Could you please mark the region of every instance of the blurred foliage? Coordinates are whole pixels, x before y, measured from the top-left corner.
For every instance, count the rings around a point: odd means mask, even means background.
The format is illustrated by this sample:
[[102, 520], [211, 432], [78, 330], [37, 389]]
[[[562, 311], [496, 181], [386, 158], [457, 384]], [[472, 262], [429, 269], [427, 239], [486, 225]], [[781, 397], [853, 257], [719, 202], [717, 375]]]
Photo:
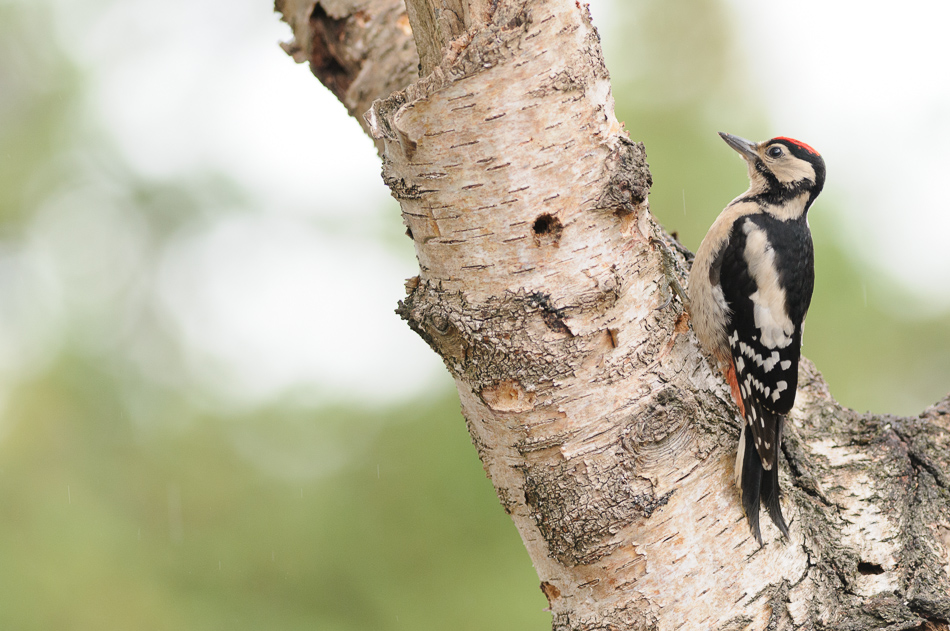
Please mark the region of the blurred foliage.
[[0, 549], [4, 562], [0, 629], [426, 629], [543, 628], [545, 604], [527, 554], [476, 461], [454, 396], [380, 412], [357, 408], [296, 411], [275, 408], [226, 417], [205, 414], [183, 427], [135, 427], [120, 395], [122, 383], [87, 359], [64, 359], [41, 378], [21, 387], [7, 408], [12, 427], [0, 445], [0, 490], [5, 518], [0, 524]]
[[478, 463], [454, 394], [441, 391], [429, 401], [389, 409], [301, 405], [292, 397], [263, 409], [233, 410], [189, 380], [188, 349], [160, 301], [157, 278], [162, 254], [190, 226], [232, 212], [256, 212], [239, 186], [220, 174], [199, 172], [171, 181], [155, 181], [132, 171], [85, 110], [89, 79], [48, 34], [54, 5], [0, 2], [0, 376], [0, 505], [5, 519], [0, 520], [0, 629], [319, 629], [323, 630], [545, 628], [550, 617], [525, 549]]
[[[548, 628], [550, 618], [527, 554], [478, 463], [452, 392], [388, 410], [353, 406], [323, 408], [278, 401], [270, 408], [226, 411], [186, 376], [187, 349], [156, 298], [156, 265], [169, 240], [193, 222], [226, 212], [249, 211], [241, 188], [224, 176], [204, 172], [173, 181], [154, 181], [134, 173], [83, 112], [88, 78], [48, 34], [51, 4], [0, 1], [0, 374], [5, 385], [0, 394], [0, 557], [0, 629], [419, 629]], [[751, 93], [730, 33], [730, 18], [720, 1], [647, 2], [615, 4], [616, 19], [603, 35], [619, 116], [647, 147], [655, 184], [650, 205], [661, 222], [694, 249], [717, 212], [747, 185], [741, 161], [714, 135], [718, 128], [758, 139], [775, 134]], [[862, 408], [911, 413], [945, 393], [950, 373], [950, 325], [945, 321], [897, 322], [881, 305], [901, 298], [897, 289], [862, 275], [835, 239], [834, 198], [825, 194], [812, 215], [820, 274], [806, 337], [806, 354], [816, 361], [843, 402]]]

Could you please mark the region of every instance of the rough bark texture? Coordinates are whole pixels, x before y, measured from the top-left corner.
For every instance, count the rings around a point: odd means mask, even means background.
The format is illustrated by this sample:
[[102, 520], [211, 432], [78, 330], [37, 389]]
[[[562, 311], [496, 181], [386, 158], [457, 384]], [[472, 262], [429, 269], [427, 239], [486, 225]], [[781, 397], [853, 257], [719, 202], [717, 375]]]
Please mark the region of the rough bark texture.
[[858, 415], [837, 405], [814, 366], [803, 360], [798, 401], [788, 424], [781, 481], [792, 540], [786, 541], [767, 523], [761, 550], [750, 535], [732, 479], [738, 428], [725, 386], [701, 355], [680, 302], [672, 301], [662, 262], [665, 247], [674, 253], [673, 272], [683, 282], [688, 261], [648, 213], [647, 193], [652, 182], [642, 144], [630, 141], [616, 119], [599, 41], [585, 7], [570, 0], [408, 0], [408, 13], [391, 0], [299, 2], [278, 2], [296, 37], [286, 48], [335, 92], [375, 139], [383, 157], [383, 177], [400, 203], [421, 267], [398, 311], [443, 359], [455, 380], [473, 442], [504, 508], [513, 518], [539, 574], [556, 630], [633, 629], [949, 629], [950, 604], [950, 397], [914, 419]]

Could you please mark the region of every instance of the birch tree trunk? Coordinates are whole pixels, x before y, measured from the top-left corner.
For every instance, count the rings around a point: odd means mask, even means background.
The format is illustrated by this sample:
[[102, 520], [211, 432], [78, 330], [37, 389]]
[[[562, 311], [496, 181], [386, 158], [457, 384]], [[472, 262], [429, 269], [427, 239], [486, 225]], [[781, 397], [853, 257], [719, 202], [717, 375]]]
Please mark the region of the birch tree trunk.
[[454, 379], [471, 436], [504, 510], [511, 515], [537, 570], [557, 630], [946, 629], [950, 613], [950, 397], [913, 418], [856, 414], [837, 405], [811, 362], [802, 361], [798, 401], [787, 426], [781, 484], [792, 538], [786, 541], [766, 522], [761, 550], [751, 537], [732, 478], [739, 424], [726, 387], [698, 348], [682, 303], [672, 299], [663, 254], [671, 251], [671, 273], [684, 283], [690, 257], [651, 218], [647, 198], [651, 180], [642, 144], [631, 141], [615, 117], [608, 76], [586, 6], [572, 0], [406, 0], [277, 0], [277, 6], [295, 34], [285, 48], [298, 61], [306, 61], [376, 141], [383, 163], [383, 177], [398, 201], [418, 258], [421, 273], [410, 281], [398, 313], [441, 356]]

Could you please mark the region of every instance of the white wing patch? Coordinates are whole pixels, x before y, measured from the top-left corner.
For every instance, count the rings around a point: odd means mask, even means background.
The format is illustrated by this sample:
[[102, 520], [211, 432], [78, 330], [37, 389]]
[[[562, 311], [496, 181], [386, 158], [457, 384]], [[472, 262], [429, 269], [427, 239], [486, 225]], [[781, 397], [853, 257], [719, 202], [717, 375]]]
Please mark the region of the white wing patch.
[[[744, 257], [758, 290], [752, 294], [754, 324], [761, 332], [761, 343], [768, 349], [784, 348], [791, 344], [794, 326], [785, 310], [786, 298], [785, 292], [780, 284], [775, 262], [775, 253], [764, 231], [751, 221], [746, 221], [743, 225], [743, 230], [747, 236]], [[771, 363], [768, 370], [775, 364]]]
[[780, 357], [778, 351], [773, 351], [770, 357], [762, 362], [761, 363], [762, 368], [766, 372], [770, 372], [776, 364], [780, 361]]
[[774, 393], [773, 391], [772, 397], [773, 401], [778, 401], [781, 392], [785, 391], [788, 387], [787, 382], [783, 380], [776, 383], [776, 387]]

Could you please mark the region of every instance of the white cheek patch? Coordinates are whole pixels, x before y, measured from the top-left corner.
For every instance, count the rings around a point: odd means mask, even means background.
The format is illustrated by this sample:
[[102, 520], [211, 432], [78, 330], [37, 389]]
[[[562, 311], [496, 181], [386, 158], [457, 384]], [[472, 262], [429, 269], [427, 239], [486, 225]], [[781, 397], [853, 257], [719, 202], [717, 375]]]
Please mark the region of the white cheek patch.
[[814, 168], [811, 164], [804, 160], [798, 159], [790, 159], [786, 159], [774, 164], [770, 166], [770, 169], [778, 181], [784, 184], [791, 184], [805, 180], [815, 183], [816, 177]]
[[775, 263], [775, 253], [763, 230], [750, 221], [746, 221], [742, 228], [747, 236], [744, 257], [751, 276], [757, 285], [757, 291], [752, 294], [754, 324], [761, 333], [761, 343], [768, 349], [784, 348], [791, 344], [794, 326], [785, 311], [786, 295], [779, 282], [779, 278]]

